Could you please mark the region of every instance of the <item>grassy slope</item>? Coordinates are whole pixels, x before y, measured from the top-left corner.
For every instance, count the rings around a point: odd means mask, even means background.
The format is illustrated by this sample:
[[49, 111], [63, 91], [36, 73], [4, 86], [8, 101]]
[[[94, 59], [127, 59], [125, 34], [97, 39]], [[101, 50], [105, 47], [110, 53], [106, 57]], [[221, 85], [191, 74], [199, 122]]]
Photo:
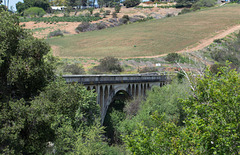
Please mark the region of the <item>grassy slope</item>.
[[108, 56], [125, 57], [148, 56], [163, 54], [181, 50], [196, 43], [205, 38], [213, 36], [218, 31], [223, 30], [234, 25], [240, 24], [240, 5], [228, 5], [223, 7], [210, 9], [182, 15], [174, 17], [157, 20], [153, 20], [142, 23], [137, 23], [98, 31], [82, 33], [77, 35], [49, 39], [48, 42], [52, 45], [58, 46], [58, 55], [64, 57], [101, 57]]

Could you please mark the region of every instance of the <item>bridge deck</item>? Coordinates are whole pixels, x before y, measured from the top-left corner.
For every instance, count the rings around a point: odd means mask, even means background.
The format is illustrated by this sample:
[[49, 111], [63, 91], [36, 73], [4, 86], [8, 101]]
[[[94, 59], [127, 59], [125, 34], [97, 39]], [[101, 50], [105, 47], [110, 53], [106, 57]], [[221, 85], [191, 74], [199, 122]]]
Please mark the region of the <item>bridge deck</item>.
[[150, 74], [128, 74], [126, 75], [63, 75], [63, 77], [66, 81], [67, 83], [76, 82], [86, 85], [103, 84], [110, 84], [127, 83], [133, 83], [152, 82], [165, 82], [167, 81], [167, 77], [166, 75]]

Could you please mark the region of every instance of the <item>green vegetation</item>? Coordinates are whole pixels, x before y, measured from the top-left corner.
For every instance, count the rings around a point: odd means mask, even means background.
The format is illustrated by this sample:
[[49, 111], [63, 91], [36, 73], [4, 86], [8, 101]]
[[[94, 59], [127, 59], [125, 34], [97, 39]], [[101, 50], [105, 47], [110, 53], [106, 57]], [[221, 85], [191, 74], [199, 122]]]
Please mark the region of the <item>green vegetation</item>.
[[31, 7], [25, 10], [24, 11], [24, 16], [34, 17], [39, 16], [37, 17], [41, 17], [45, 14], [47, 13], [41, 8], [35, 7]]
[[[104, 121], [104, 127], [100, 123], [100, 108], [96, 101], [95, 90], [89, 91], [84, 87], [76, 83], [66, 84], [65, 80], [58, 77], [55, 71], [57, 65], [63, 65], [63, 71], [73, 74], [85, 74], [80, 62], [87, 59], [74, 59], [74, 63], [70, 63], [65, 59], [61, 62], [56, 62], [56, 58], [50, 55], [50, 46], [43, 40], [34, 38], [31, 33], [20, 26], [16, 15], [0, 10], [0, 82], [0, 154], [62, 154], [99, 155], [134, 154], [141, 155], [152, 154], [240, 154], [240, 123], [239, 119], [240, 103], [240, 74], [235, 70], [231, 69], [232, 65], [239, 69], [240, 63], [240, 33], [227, 38], [215, 40], [208, 50], [212, 59], [220, 63], [212, 66], [201, 73], [202, 76], [191, 76], [182, 71], [178, 72], [177, 78], [172, 80], [170, 84], [159, 87], [154, 87], [145, 93], [146, 99], [139, 97], [132, 100], [127, 92], [119, 91], [110, 105]], [[79, 35], [68, 37], [77, 40], [79, 45], [83, 41], [81, 48], [91, 47], [97, 47], [90, 52], [95, 52], [99, 49], [98, 45], [104, 39], [105, 50], [111, 52], [119, 48], [118, 52], [124, 56], [133, 51], [129, 50], [121, 45], [128, 45], [137, 51], [145, 48], [146, 52], [159, 48], [159, 24], [163, 27], [173, 23], [169, 18], [159, 21], [151, 21], [141, 24], [133, 24], [127, 28], [136, 32], [128, 31], [124, 25], [118, 29], [105, 30], [97, 32], [83, 33]], [[164, 34], [165, 38], [160, 39], [169, 46], [173, 43], [167, 37], [174, 38], [180, 36], [181, 44], [185, 41], [196, 40], [208, 36], [207, 32], [213, 32], [213, 30], [221, 30], [223, 26], [227, 26], [237, 24], [239, 5], [230, 5], [219, 9], [213, 9], [180, 16], [181, 21], [176, 17], [172, 18], [175, 22], [182, 21], [183, 27], [179, 23], [177, 31], [169, 31]], [[92, 69], [96, 72], [107, 73], [119, 73], [123, 70], [118, 59], [109, 56], [99, 60], [100, 64]], [[185, 62], [187, 58], [176, 53], [169, 53], [164, 59], [170, 62]], [[134, 59], [134, 60], [141, 62], [146, 61], [158, 62], [155, 58]], [[155, 67], [145, 67], [141, 72], [155, 71]], [[211, 24], [215, 29], [203, 27], [206, 23]], [[107, 41], [112, 41], [107, 45], [116, 45], [115, 49], [105, 45]], [[218, 17], [222, 10], [227, 15]], [[197, 23], [192, 21], [197, 18], [201, 19]], [[232, 64], [223, 62], [227, 60], [231, 60]], [[64, 40], [68, 43], [74, 44], [73, 40], [68, 41]], [[121, 50], [126, 50], [125, 55]], [[208, 18], [204, 18], [207, 12]], [[129, 17], [125, 16], [127, 22]], [[226, 20], [221, 22], [221, 18]], [[185, 30], [183, 34], [180, 30]], [[62, 43], [62, 47], [67, 44]], [[146, 46], [141, 47], [141, 43]]]
[[107, 73], [118, 73], [123, 71], [123, 69], [120, 65], [120, 63], [118, 59], [113, 57], [109, 57], [111, 56], [107, 57], [106, 57], [102, 59], [100, 59], [100, 64], [98, 66], [94, 66], [90, 71], [92, 74]]
[[188, 8], [192, 7], [196, 9], [199, 9], [201, 7], [211, 7], [215, 5], [216, 5], [217, 0], [193, 0], [195, 1], [191, 0], [177, 0], [177, 5], [175, 6], [179, 8], [182, 7], [188, 7]]
[[140, 5], [140, 0], [125, 0], [123, 3], [123, 5], [127, 7], [127, 8], [132, 7], [134, 7], [138, 5], [139, 3]]
[[65, 66], [63, 71], [66, 73], [70, 73], [74, 75], [78, 75], [85, 74], [85, 72], [83, 66], [79, 65], [81, 64], [74, 63], [76, 64], [68, 64]]
[[62, 31], [59, 29], [57, 30], [56, 30], [52, 32], [49, 33], [48, 38], [55, 37], [59, 37], [57, 36], [63, 37], [64, 36]]
[[58, 22], [87, 22], [96, 21], [100, 19], [101, 19], [101, 17], [97, 17], [91, 16], [87, 17], [79, 16], [63, 17], [59, 17], [56, 16], [52, 17], [48, 17], [32, 18], [22, 18], [21, 17], [20, 22], [27, 22], [31, 21], [42, 22], [50, 23], [51, 21], [51, 23]]
[[185, 48], [193, 45], [205, 38], [210, 37], [220, 30], [239, 24], [239, 20], [238, 19], [240, 11], [240, 5], [232, 4], [221, 7], [204, 10], [170, 18], [166, 18], [159, 20], [151, 20], [147, 22], [125, 25], [114, 28], [91, 32], [83, 33], [79, 35], [69, 36], [62, 38], [53, 38], [48, 40], [49, 44], [59, 47], [59, 56], [66, 57], [103, 57], [107, 56], [124, 57], [149, 56], [163, 54], [181, 50]]
[[[184, 117], [182, 117], [184, 121], [180, 121], [180, 117], [176, 117], [175, 112], [171, 113], [175, 117], [170, 117], [167, 109], [161, 112], [157, 111], [151, 115], [152, 119], [144, 120], [141, 122], [136, 125], [136, 121], [129, 120], [135, 123], [125, 123], [126, 129], [129, 129], [130, 125], [136, 128], [133, 133], [130, 127], [130, 134], [125, 136], [125, 142], [133, 154], [150, 154], [154, 153], [159, 154], [227, 154], [239, 154], [240, 150], [239, 145], [240, 145], [239, 136], [239, 104], [238, 100], [239, 96], [239, 75], [237, 72], [226, 67], [221, 67], [218, 74], [213, 74], [208, 69], [203, 76], [196, 79], [196, 83], [193, 84], [194, 86], [193, 94], [187, 99], [179, 100], [180, 109], [180, 114], [182, 113]], [[137, 115], [136, 118], [140, 116], [142, 115]]]
[[225, 64], [226, 61], [232, 62], [231, 67], [234, 68], [238, 69], [240, 65], [240, 57], [239, 59], [240, 53], [240, 32], [237, 32], [239, 33], [235, 33], [232, 37], [227, 37], [223, 39], [218, 39], [213, 41], [215, 42], [209, 46], [209, 47], [205, 49], [204, 53], [209, 53], [211, 59], [212, 59], [218, 63], [222, 64], [221, 65]]
[[153, 8], [153, 6], [136, 6], [136, 8], [141, 8], [145, 9], [149, 8]]
[[155, 67], [146, 67], [138, 69], [138, 72], [141, 73], [155, 72], [158, 72], [158, 69]]
[[4, 11], [0, 13], [1, 19], [0, 32], [0, 77], [1, 81], [0, 86], [0, 146], [0, 154], [63, 154], [67, 153], [74, 154], [107, 154], [119, 152], [118, 148], [109, 147], [102, 137], [103, 129], [99, 123], [99, 107], [96, 103], [96, 95], [91, 91], [87, 91], [86, 88], [78, 84], [67, 84], [64, 80], [59, 78], [54, 74], [55, 64], [55, 59], [49, 54], [50, 48], [44, 41], [34, 38], [29, 31], [23, 29], [18, 25], [19, 21], [15, 15], [11, 15]]
[[22, 13], [26, 11], [25, 10], [31, 7], [37, 7], [41, 8], [46, 11], [49, 9], [50, 5], [48, 0], [24, 0], [23, 2], [19, 2], [16, 4], [16, 8], [18, 12], [18, 13]]

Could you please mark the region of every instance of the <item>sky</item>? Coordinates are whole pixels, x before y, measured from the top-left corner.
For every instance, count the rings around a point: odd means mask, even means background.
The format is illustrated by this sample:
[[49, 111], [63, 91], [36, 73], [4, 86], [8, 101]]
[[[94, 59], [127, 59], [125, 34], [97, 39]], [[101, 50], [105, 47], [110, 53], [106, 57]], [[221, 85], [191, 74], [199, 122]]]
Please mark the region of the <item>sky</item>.
[[[9, 0], [9, 10], [12, 5], [13, 9], [14, 10], [16, 11], [16, 3], [21, 2], [23, 2], [23, 0]], [[3, 2], [4, 5], [4, 0], [2, 0]], [[6, 0], [6, 1], [7, 1], [8, 0]]]

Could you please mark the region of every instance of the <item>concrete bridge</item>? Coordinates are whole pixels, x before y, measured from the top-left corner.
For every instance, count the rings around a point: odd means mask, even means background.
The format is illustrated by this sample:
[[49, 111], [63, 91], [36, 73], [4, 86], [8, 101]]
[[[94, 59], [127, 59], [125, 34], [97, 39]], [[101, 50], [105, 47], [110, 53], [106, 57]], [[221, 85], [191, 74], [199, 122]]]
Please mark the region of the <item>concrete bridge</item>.
[[97, 94], [97, 103], [100, 105], [101, 109], [101, 119], [102, 123], [103, 123], [108, 107], [112, 102], [114, 100], [114, 96], [120, 92], [125, 94], [129, 96], [130, 97], [145, 96], [147, 90], [151, 89], [154, 86], [160, 86], [160, 87], [167, 83], [170, 79], [165, 75], [160, 75], [156, 73], [150, 73], [146, 74], [140, 74], [118, 75], [64, 75], [63, 77], [66, 81], [67, 83], [76, 82], [77, 82], [84, 85], [88, 90], [94, 90]]

